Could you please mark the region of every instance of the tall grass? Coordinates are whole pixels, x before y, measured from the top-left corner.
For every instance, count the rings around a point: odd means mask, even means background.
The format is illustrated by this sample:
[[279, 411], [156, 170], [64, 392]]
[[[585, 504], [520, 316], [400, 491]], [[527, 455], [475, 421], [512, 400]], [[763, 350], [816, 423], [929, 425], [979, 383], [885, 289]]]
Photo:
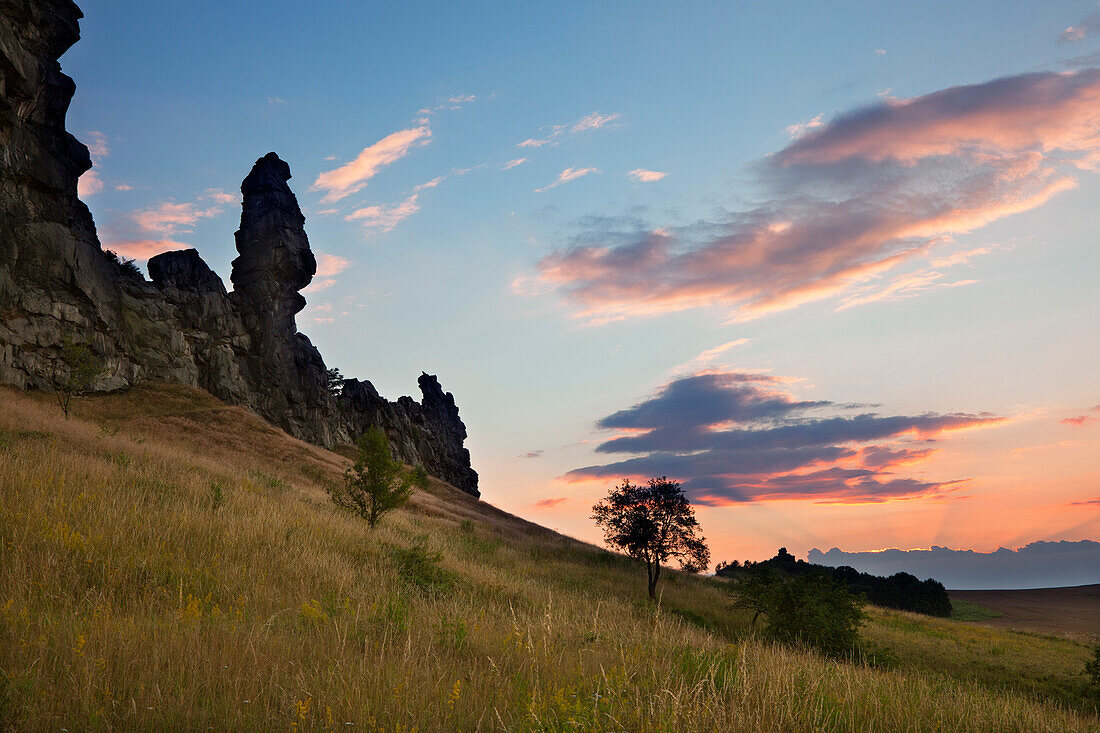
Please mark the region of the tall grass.
[[[286, 437], [239, 408], [226, 408], [200, 392], [176, 387], [149, 387], [130, 395], [84, 401], [67, 422], [39, 396], [0, 392], [0, 729], [41, 730], [171, 729], [432, 731], [439, 730], [605, 731], [820, 730], [1096, 730], [1097, 717], [1044, 698], [1041, 687], [1016, 686], [939, 664], [949, 644], [929, 646], [927, 628], [967, 643], [969, 628], [953, 622], [899, 624], [880, 613], [867, 633], [898, 650], [898, 668], [881, 671], [755, 641], [718, 581], [672, 574], [658, 606], [644, 601], [644, 575], [624, 559], [558, 536], [435, 483], [371, 533], [362, 521], [329, 504], [322, 484], [339, 476], [346, 459]], [[964, 653], [975, 662], [1021, 666], [1030, 649], [1049, 674], [1070, 684], [1074, 660], [1088, 656], [1083, 645], [986, 630]]]

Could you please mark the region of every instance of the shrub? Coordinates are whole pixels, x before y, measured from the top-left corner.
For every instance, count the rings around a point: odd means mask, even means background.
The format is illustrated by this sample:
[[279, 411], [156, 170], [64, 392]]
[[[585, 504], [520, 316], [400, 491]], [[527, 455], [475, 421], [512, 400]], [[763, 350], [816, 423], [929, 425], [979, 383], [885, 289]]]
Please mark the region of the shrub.
[[344, 485], [329, 486], [327, 490], [334, 503], [343, 508], [352, 510], [368, 521], [369, 526], [373, 529], [385, 514], [404, 505], [410, 497], [414, 487], [424, 489], [427, 485], [427, 474], [422, 467], [409, 468], [393, 458], [387, 437], [379, 428], [371, 427], [357, 442], [356, 462], [345, 474]]
[[71, 399], [75, 396], [81, 396], [91, 389], [95, 381], [105, 370], [105, 364], [92, 350], [88, 343], [77, 343], [71, 333], [66, 333], [63, 337], [60, 358], [54, 362], [50, 378], [50, 383], [66, 419], [68, 418]]
[[144, 276], [134, 259], [122, 257], [112, 250], [103, 250], [104, 257], [118, 266], [122, 272], [126, 275], [137, 277], [144, 280]]
[[209, 493], [209, 504], [212, 510], [216, 512], [225, 502], [225, 496], [223, 488], [221, 484], [217, 482], [211, 482]]
[[858, 630], [863, 620], [861, 601], [826, 575], [817, 573], [787, 578], [771, 573], [755, 573], [737, 586], [739, 599], [735, 605], [755, 612], [753, 624], [761, 614], [766, 618], [765, 634], [781, 642], [806, 645], [828, 654], [847, 654], [856, 652], [859, 640]]
[[1097, 645], [1094, 650], [1093, 660], [1086, 662], [1085, 668], [1085, 672], [1089, 677], [1093, 693], [1100, 700], [1100, 645]]
[[409, 548], [396, 547], [390, 550], [390, 556], [404, 579], [415, 588], [431, 595], [450, 589], [455, 581], [454, 573], [438, 565], [442, 558], [441, 553], [429, 550], [426, 545], [427, 536], [420, 536], [414, 542]]

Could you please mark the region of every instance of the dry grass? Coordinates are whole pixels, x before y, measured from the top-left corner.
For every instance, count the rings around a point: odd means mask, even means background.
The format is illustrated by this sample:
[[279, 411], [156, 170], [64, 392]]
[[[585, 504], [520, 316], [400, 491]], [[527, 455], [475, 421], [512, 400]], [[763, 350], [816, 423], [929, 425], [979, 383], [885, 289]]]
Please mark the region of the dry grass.
[[[867, 632], [898, 650], [898, 669], [875, 670], [763, 644], [751, 638], [718, 581], [671, 574], [659, 608], [644, 602], [644, 580], [630, 563], [501, 512], [437, 482], [371, 533], [360, 519], [334, 510], [322, 485], [340, 475], [346, 459], [285, 436], [239, 408], [226, 408], [197, 390], [162, 386], [84, 402], [68, 422], [40, 396], [0, 391], [0, 730], [176, 729], [463, 730], [790, 730], [1096, 730], [1097, 717], [1042, 698], [1042, 690], [937, 668], [956, 635], [972, 658], [997, 660], [990, 648], [1004, 644], [1018, 668], [1028, 656], [1054, 677], [1068, 679], [1083, 646], [945, 622], [907, 627], [880, 613]], [[948, 641], [928, 643], [928, 628], [948, 635]], [[439, 568], [425, 558], [434, 551], [442, 557]]]

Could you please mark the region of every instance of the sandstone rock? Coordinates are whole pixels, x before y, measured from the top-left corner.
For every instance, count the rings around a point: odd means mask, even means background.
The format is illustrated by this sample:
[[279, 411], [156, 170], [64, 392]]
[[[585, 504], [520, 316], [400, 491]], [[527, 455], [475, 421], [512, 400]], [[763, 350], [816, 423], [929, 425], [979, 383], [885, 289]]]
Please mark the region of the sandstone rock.
[[306, 304], [300, 292], [317, 271], [304, 226], [305, 219], [289, 186], [290, 167], [273, 152], [259, 159], [242, 184], [242, 214], [229, 292], [194, 249], [160, 254], [149, 261], [150, 283], [101, 249], [90, 213], [77, 196], [77, 178], [92, 166], [87, 149], [64, 129], [65, 114], [75, 88], [57, 60], [78, 38], [79, 9], [69, 0], [0, 0], [0, 383], [44, 388], [66, 337], [88, 342], [109, 368], [94, 387], [103, 390], [123, 389], [143, 379], [180, 382], [201, 386], [226, 401], [247, 406], [294, 435], [325, 446], [352, 439], [373, 424], [385, 429], [398, 456], [476, 496], [477, 477], [463, 443], [467, 434], [452, 396], [444, 392], [435, 377], [421, 375], [422, 402], [404, 396], [394, 403], [382, 398], [368, 381], [347, 380], [339, 405], [328, 392], [324, 360], [306, 336], [296, 331], [295, 316]]
[[186, 250], [167, 252], [155, 256], [149, 260], [147, 264], [151, 279], [157, 287], [163, 289], [170, 286], [178, 289], [199, 292], [217, 292], [225, 296], [226, 290], [221, 280], [201, 258], [195, 248]]

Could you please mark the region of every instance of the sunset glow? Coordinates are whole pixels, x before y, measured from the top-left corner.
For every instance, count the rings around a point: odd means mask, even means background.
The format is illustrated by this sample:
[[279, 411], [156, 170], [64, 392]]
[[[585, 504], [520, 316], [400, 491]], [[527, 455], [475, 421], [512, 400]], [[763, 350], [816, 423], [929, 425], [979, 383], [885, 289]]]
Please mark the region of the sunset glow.
[[1043, 540], [1100, 539], [1100, 215], [1100, 18], [1094, 1], [993, 3], [762, 7], [744, 3], [614, 4], [489, 10], [458, 6], [411, 14], [376, 4], [326, 2], [307, 15], [273, 4], [255, 42], [236, 37], [253, 20], [245, 9], [198, 2], [184, 23], [159, 3], [85, 1], [81, 40], [60, 62], [78, 84], [67, 125], [89, 149], [94, 166], [79, 182], [79, 194], [93, 212], [104, 248], [142, 264], [160, 252], [194, 247], [227, 284], [240, 212], [239, 183], [256, 158], [274, 149], [289, 165], [318, 267], [296, 322], [333, 368], [371, 382], [389, 399], [416, 392], [420, 371], [436, 374], [458, 403], [485, 501], [568, 534], [598, 543], [590, 507], [616, 482], [666, 476], [684, 483], [717, 561], [771, 556], [778, 547], [859, 550], [940, 546], [988, 551]]

